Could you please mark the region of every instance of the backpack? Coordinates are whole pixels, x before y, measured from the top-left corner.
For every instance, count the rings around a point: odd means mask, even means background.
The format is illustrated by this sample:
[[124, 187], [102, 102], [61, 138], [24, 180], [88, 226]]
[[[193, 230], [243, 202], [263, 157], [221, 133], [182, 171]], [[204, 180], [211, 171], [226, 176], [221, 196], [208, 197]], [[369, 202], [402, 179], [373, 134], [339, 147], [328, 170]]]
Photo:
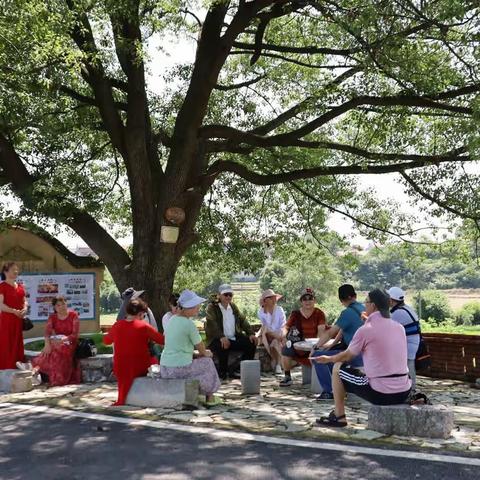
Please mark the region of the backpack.
[[97, 354], [97, 348], [94, 342], [91, 338], [80, 338], [77, 346], [75, 352], [75, 359], [82, 359], [91, 357], [95, 357]]

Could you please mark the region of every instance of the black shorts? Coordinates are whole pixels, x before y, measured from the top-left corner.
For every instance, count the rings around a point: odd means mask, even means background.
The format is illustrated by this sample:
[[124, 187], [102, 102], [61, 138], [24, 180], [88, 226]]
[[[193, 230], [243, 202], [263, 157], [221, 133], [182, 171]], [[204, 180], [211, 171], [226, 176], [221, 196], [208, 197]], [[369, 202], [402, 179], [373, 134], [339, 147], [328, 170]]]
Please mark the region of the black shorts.
[[355, 368], [344, 365], [342, 365], [339, 372], [339, 375], [346, 391], [354, 394], [376, 405], [392, 405], [404, 403], [408, 397], [410, 390], [404, 392], [394, 393], [385, 393], [379, 392], [371, 388], [369, 381], [363, 372]]

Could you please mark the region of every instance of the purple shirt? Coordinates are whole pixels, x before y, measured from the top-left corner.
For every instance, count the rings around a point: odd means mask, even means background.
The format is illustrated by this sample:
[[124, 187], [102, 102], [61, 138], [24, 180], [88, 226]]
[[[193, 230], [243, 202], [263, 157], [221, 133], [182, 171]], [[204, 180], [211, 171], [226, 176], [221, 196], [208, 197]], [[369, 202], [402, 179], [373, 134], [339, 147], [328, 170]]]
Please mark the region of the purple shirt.
[[388, 318], [383, 318], [378, 310], [370, 315], [363, 326], [358, 329], [348, 347], [348, 351], [355, 356], [362, 353], [365, 373], [369, 380], [370, 386], [375, 390], [382, 393], [398, 393], [407, 391], [411, 386], [411, 381], [407, 375], [399, 377], [379, 378], [387, 375], [408, 373], [407, 360], [407, 345], [405, 331], [402, 325]]

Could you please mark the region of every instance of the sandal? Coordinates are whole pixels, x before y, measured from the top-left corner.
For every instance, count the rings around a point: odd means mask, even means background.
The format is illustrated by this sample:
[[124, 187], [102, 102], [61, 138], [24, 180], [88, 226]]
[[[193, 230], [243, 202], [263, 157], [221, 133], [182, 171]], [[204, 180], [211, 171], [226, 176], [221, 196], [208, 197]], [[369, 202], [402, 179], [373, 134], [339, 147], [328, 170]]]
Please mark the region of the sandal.
[[[319, 419], [316, 419], [316, 424], [320, 426], [335, 427], [341, 428], [347, 426], [346, 418], [345, 414], [337, 417], [334, 411], [333, 411], [331, 412], [330, 412], [329, 416], [320, 417]], [[343, 421], [340, 420], [345, 420]]]

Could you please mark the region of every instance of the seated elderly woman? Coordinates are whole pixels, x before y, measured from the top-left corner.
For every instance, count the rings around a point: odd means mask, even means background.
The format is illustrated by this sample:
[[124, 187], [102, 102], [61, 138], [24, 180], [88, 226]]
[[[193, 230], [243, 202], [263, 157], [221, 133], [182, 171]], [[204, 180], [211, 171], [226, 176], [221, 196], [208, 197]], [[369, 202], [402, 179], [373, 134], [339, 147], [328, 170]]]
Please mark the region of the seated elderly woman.
[[[78, 314], [73, 310], [67, 308], [67, 301], [64, 296], [58, 295], [52, 299], [52, 304], [55, 312], [49, 316], [45, 329], [45, 345], [43, 351], [32, 362], [31, 366], [34, 373], [40, 372], [44, 378], [48, 378], [49, 386], [57, 386], [80, 383], [81, 377], [80, 367], [74, 356], [78, 341], [79, 331], [79, 321]], [[22, 369], [27, 369], [30, 365], [18, 362], [17, 366]]]
[[277, 305], [277, 301], [283, 296], [276, 294], [272, 289], [266, 289], [262, 294], [259, 301], [260, 305], [258, 312], [258, 317], [261, 322], [261, 328], [258, 334], [264, 346], [272, 360], [272, 364], [275, 374], [282, 374], [281, 361], [281, 355], [283, 334], [286, 318], [283, 308]]
[[326, 318], [324, 312], [315, 306], [315, 293], [311, 288], [307, 288], [302, 291], [300, 298], [301, 306], [299, 310], [292, 311], [288, 319], [284, 330], [285, 336], [282, 343], [285, 345], [282, 350], [282, 360], [285, 373], [284, 379], [278, 384], [282, 387], [293, 385], [290, 370], [298, 364], [310, 365], [309, 352], [305, 352], [295, 349], [295, 340], [290, 339], [294, 337], [303, 338], [318, 338], [325, 328], [326, 322]]
[[[160, 364], [161, 378], [198, 379], [200, 383], [200, 392], [206, 396], [206, 402], [207, 406], [217, 405], [221, 401], [213, 395], [219, 388], [221, 383], [212, 358], [212, 352], [206, 348], [194, 323], [191, 319], [198, 315], [200, 306], [206, 299], [200, 297], [190, 290], [185, 290], [179, 295], [177, 313], [169, 321], [165, 331], [165, 347], [162, 353]], [[194, 358], [194, 349], [198, 350], [198, 357]]]
[[118, 399], [113, 405], [115, 406], [124, 405], [133, 382], [136, 377], [145, 376], [152, 362], [149, 350], [149, 342], [150, 340], [160, 344], [164, 344], [164, 336], [155, 330], [154, 328], [144, 321], [144, 316], [148, 311], [148, 306], [142, 299], [138, 298], [130, 301], [126, 306], [127, 319], [119, 320], [114, 324], [109, 332], [105, 335], [103, 340], [106, 345], [114, 344], [113, 370], [118, 382]]

